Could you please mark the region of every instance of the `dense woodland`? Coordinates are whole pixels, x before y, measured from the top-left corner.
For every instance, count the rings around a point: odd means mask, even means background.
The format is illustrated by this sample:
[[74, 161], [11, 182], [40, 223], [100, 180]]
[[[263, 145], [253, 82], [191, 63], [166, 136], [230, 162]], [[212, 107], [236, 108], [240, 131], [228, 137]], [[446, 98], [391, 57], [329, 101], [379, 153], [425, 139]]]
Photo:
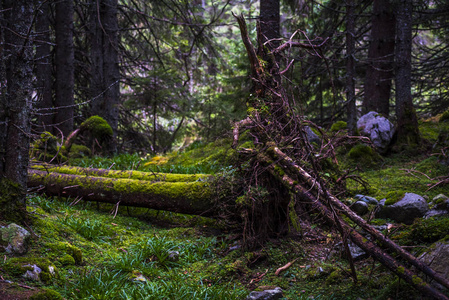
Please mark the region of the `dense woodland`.
[[[449, 182], [447, 174], [449, 141], [446, 124], [449, 119], [449, 39], [449, 1], [393, 0], [356, 1], [352, 0], [228, 0], [224, 1], [144, 0], [0, 0], [0, 224], [13, 222], [30, 227], [34, 222], [30, 207], [43, 205], [41, 191], [49, 197], [65, 197], [73, 205], [85, 200], [112, 205], [114, 218], [122, 207], [139, 207], [211, 218], [219, 223], [220, 230], [234, 233], [242, 251], [251, 251], [255, 263], [262, 256], [259, 251], [274, 239], [281, 239], [297, 231], [304, 238], [304, 228], [331, 228], [349, 256], [349, 239], [374, 259], [370, 279], [374, 271], [374, 260], [416, 289], [424, 297], [447, 300], [448, 279], [440, 276], [371, 225], [374, 214], [361, 219], [341, 199], [354, 196], [356, 188], [369, 194], [369, 184], [358, 172], [380, 168], [397, 158], [401, 163], [418, 157], [435, 158], [433, 187], [443, 194]], [[395, 129], [391, 142], [380, 152], [367, 137], [360, 136], [357, 122], [361, 116], [372, 111], [391, 121]], [[351, 163], [346, 154], [363, 143], [370, 158], [358, 156]], [[201, 161], [206, 168], [178, 172], [176, 168], [188, 161]], [[348, 258], [345, 274], [357, 285], [357, 265]], [[415, 277], [421, 272], [447, 289], [441, 291]], [[115, 157], [136, 157], [130, 165], [113, 167]], [[107, 299], [148, 299], [121, 294]], [[242, 291], [218, 299], [237, 299], [246, 293]], [[95, 166], [95, 159], [113, 161], [111, 165]], [[440, 120], [440, 127], [429, 129], [431, 120]], [[173, 164], [164, 170], [164, 164], [171, 159]], [[86, 164], [80, 164], [79, 157], [86, 157]], [[103, 299], [92, 295], [81, 299]], [[151, 261], [162, 264], [160, 256]], [[155, 182], [162, 183], [158, 191], [154, 186]], [[254, 289], [254, 279], [246, 286]], [[181, 175], [172, 173], [193, 173], [197, 175]], [[109, 170], [87, 169], [92, 166]]]

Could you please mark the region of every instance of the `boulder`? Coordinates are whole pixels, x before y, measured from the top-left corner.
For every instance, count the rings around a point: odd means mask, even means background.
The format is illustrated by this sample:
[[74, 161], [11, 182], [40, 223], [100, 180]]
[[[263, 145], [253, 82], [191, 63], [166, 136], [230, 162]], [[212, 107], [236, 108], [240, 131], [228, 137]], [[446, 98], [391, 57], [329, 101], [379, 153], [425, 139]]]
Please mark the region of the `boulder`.
[[379, 218], [390, 219], [399, 222], [407, 224], [412, 224], [415, 218], [419, 218], [424, 216], [429, 209], [428, 204], [424, 198], [419, 195], [412, 193], [406, 193], [403, 198], [399, 201], [391, 205], [385, 205], [385, 200], [380, 201], [379, 209], [376, 214], [376, 217]]
[[426, 213], [424, 217], [424, 218], [437, 217], [449, 216], [449, 197], [446, 196], [442, 194], [440, 194], [433, 198], [432, 203], [434, 204], [433, 208]]
[[[425, 263], [436, 272], [449, 281], [449, 242], [438, 242], [431, 246], [429, 250], [422, 254], [418, 259]], [[443, 287], [433, 282], [434, 285], [441, 288]]]
[[261, 291], [254, 291], [250, 293], [246, 299], [247, 300], [271, 300], [280, 299], [283, 297], [283, 293], [281, 288], [279, 287], [275, 287], [277, 288]]
[[308, 126], [305, 126], [305, 130], [307, 138], [310, 144], [315, 143], [318, 145], [321, 145], [321, 140], [319, 136]]
[[355, 212], [357, 214], [361, 216], [365, 214], [369, 211], [368, 205], [366, 202], [362, 201], [359, 200], [350, 206], [351, 210]]
[[386, 153], [386, 152], [394, 134], [394, 127], [392, 123], [386, 118], [377, 112], [371, 111], [360, 118], [357, 122], [357, 128], [360, 134], [369, 137], [372, 142], [375, 146], [379, 153]]
[[28, 249], [28, 242], [30, 237], [30, 233], [25, 229], [18, 225], [13, 223], [12, 223], [5, 227], [0, 227], [0, 249], [3, 248], [7, 253], [14, 254], [22, 255], [26, 253]]

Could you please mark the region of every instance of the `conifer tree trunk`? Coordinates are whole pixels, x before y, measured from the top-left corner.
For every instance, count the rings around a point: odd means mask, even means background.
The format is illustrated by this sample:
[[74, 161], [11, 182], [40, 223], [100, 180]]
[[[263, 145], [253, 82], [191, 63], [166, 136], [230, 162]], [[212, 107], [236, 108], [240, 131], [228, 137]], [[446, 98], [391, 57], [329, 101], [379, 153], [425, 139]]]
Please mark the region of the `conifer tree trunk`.
[[370, 41], [368, 52], [368, 65], [367, 65], [364, 89], [363, 112], [375, 111], [380, 113], [387, 117], [389, 116], [389, 106], [391, 90], [391, 85], [394, 74], [393, 73], [395, 41], [395, 28], [396, 22], [393, 5], [390, 0], [374, 0], [373, 7]]
[[26, 215], [26, 193], [30, 124], [30, 120], [32, 85], [33, 53], [31, 38], [35, 34], [31, 31], [33, 16], [33, 2], [28, 0], [5, 0], [0, 3], [1, 41], [0, 56], [1, 60], [0, 75], [1, 88], [0, 117], [0, 185], [2, 189], [0, 196], [0, 220], [8, 220], [16, 222], [23, 222]]
[[396, 46], [396, 51], [395, 55], [396, 71], [395, 79], [396, 93], [396, 105], [395, 107], [397, 123], [397, 127], [398, 143], [413, 146], [419, 145], [420, 138], [416, 113], [413, 104], [411, 90], [411, 73], [412, 27], [412, 2], [408, 0], [397, 0]]
[[[118, 119], [118, 107], [120, 94], [119, 85], [120, 74], [119, 69], [118, 40], [117, 0], [91, 0], [89, 4], [89, 26], [91, 46], [90, 52], [91, 66], [91, 99], [92, 115], [97, 115], [103, 117], [113, 129], [113, 136], [115, 137], [117, 133]], [[109, 151], [113, 152], [116, 144], [112, 141]]]
[[355, 87], [355, 61], [354, 57], [355, 53], [355, 46], [354, 35], [355, 29], [354, 2], [351, 0], [346, 0], [346, 53], [347, 56], [346, 61], [346, 77], [347, 113], [347, 123], [348, 131], [350, 135], [354, 135], [356, 131], [356, 110]]
[[35, 61], [36, 65], [36, 88], [38, 95], [38, 100], [35, 105], [36, 107], [36, 130], [39, 132], [47, 131], [54, 135], [53, 122], [54, 111], [51, 109], [53, 106], [53, 94], [52, 67], [50, 31], [50, 18], [49, 20], [50, 9], [48, 1], [42, 0], [39, 4], [37, 14], [35, 27], [37, 36]]
[[55, 2], [56, 16], [55, 24], [56, 40], [56, 49], [55, 60], [56, 74], [55, 103], [56, 113], [54, 117], [54, 126], [60, 129], [64, 137], [68, 136], [73, 129], [74, 101], [74, 56], [73, 33], [73, 19], [74, 7], [73, 0], [59, 0]]

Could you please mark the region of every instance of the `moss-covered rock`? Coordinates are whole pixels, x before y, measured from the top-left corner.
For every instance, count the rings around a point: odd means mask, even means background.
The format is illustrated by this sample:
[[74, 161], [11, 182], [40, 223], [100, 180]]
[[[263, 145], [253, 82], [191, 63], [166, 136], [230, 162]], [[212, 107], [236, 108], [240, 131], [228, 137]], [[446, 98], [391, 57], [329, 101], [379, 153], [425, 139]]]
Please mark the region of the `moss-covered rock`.
[[100, 117], [96, 115], [89, 118], [85, 121], [80, 126], [83, 130], [87, 130], [91, 133], [94, 138], [98, 138], [103, 139], [107, 137], [112, 137], [113, 133], [112, 127], [107, 123], [107, 121]]
[[30, 233], [25, 229], [21, 227], [16, 224], [12, 223], [6, 227], [0, 227], [0, 249], [4, 249], [6, 252], [21, 255], [26, 253], [28, 249], [28, 244], [30, 237]]
[[31, 272], [35, 270], [35, 265], [42, 271], [38, 274], [38, 278], [45, 283], [49, 283], [56, 274], [56, 268], [49, 260], [45, 258], [31, 257], [15, 257], [8, 260], [2, 267], [2, 268], [7, 274], [18, 277], [21, 277], [29, 271]]
[[352, 163], [356, 163], [365, 166], [369, 167], [374, 165], [376, 163], [381, 160], [381, 159], [380, 155], [369, 146], [365, 144], [357, 144], [349, 150], [347, 156]]
[[330, 129], [331, 132], [336, 132], [347, 129], [347, 122], [343, 121], [338, 121], [333, 124], [332, 125]]

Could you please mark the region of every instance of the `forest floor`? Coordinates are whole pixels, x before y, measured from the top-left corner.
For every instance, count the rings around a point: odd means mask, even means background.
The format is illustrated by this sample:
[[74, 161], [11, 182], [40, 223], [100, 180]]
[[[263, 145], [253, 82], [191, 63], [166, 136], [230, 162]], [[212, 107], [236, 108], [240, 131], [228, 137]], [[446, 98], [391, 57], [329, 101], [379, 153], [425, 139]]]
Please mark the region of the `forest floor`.
[[[254, 251], [242, 251], [238, 234], [212, 219], [141, 208], [121, 207], [116, 211], [114, 205], [91, 203], [69, 199], [30, 194], [28, 208], [32, 221], [32, 240], [29, 252], [23, 257], [4, 256], [0, 261], [1, 280], [13, 283], [0, 283], [0, 299], [61, 299], [48, 290], [57, 292], [66, 299], [243, 299], [253, 290], [262, 290], [272, 287], [282, 287], [286, 299], [421, 299], [419, 294], [373, 259], [365, 256], [355, 262], [358, 280], [354, 283], [347, 261], [341, 251], [339, 234], [312, 216], [312, 225], [285, 236], [270, 240], [264, 247]], [[348, 190], [341, 200], [351, 204], [354, 194], [363, 194], [382, 199], [404, 192], [412, 192], [423, 196], [429, 201], [438, 194], [449, 194], [447, 185], [431, 188], [438, 180], [438, 176], [449, 174], [449, 168], [441, 165], [430, 151], [412, 154], [403, 152], [391, 154], [383, 158], [381, 162], [363, 167], [358, 174], [370, 184], [367, 190], [357, 183], [348, 183]], [[121, 169], [147, 169], [152, 167], [154, 171], [180, 173], [217, 173], [228, 169], [223, 158], [229, 155], [229, 142], [220, 141], [208, 144], [196, 143], [182, 152], [169, 154], [168, 159], [160, 156], [144, 158], [134, 155], [122, 155], [109, 159], [97, 157], [81, 159], [73, 163], [77, 165]], [[447, 238], [447, 221], [416, 221], [413, 225], [392, 224], [385, 234], [418, 256], [436, 241]], [[23, 278], [17, 266], [19, 262], [33, 262], [44, 267], [50, 265], [56, 266], [56, 274], [38, 282]], [[431, 145], [439, 134], [437, 122], [421, 122], [421, 132]], [[419, 236], [422, 228], [444, 234], [428, 236]], [[344, 153], [340, 153], [341, 160], [350, 167], [354, 162], [347, 161]], [[388, 220], [373, 219], [371, 224], [387, 224]], [[292, 265], [276, 275], [277, 270], [291, 262]], [[37, 297], [42, 291], [46, 292], [47, 297]]]

